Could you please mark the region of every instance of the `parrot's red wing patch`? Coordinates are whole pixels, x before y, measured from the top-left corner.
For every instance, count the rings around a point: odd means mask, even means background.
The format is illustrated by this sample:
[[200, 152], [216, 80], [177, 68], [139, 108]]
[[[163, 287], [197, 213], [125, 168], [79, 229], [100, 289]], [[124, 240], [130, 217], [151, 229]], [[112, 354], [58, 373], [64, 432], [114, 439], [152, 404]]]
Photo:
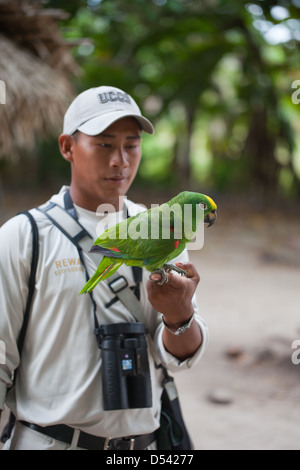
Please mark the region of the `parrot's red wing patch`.
[[117, 247], [116, 245], [113, 249], [112, 247], [111, 250], [116, 252], [120, 252], [120, 251]]
[[177, 248], [179, 244], [179, 240], [176, 240], [174, 243], [175, 250]]

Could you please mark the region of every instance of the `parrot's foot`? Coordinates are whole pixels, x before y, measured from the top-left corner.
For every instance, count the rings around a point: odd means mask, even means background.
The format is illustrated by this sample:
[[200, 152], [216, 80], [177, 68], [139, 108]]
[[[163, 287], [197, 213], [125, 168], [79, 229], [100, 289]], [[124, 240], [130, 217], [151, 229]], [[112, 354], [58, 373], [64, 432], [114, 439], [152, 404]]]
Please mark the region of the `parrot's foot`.
[[[184, 276], [189, 277], [188, 273], [184, 270], [172, 264], [164, 264], [162, 267], [152, 272], [151, 273], [149, 277], [151, 281], [157, 283], [158, 285], [162, 285], [168, 282], [168, 275], [171, 271], [175, 271], [181, 275], [186, 275]], [[160, 274], [161, 276], [161, 280], [159, 281], [151, 279], [153, 274]]]
[[162, 269], [168, 273], [169, 272], [174, 271], [180, 274], [181, 275], [185, 275], [183, 276], [189, 277], [189, 274], [184, 270], [180, 268], [175, 265], [171, 264], [164, 264], [162, 267]]
[[[159, 285], [162, 285], [168, 282], [168, 277], [167, 272], [163, 269], [157, 269], [153, 271], [152, 271], [149, 277], [152, 282], [154, 282]], [[153, 274], [159, 274], [161, 275], [161, 279], [160, 281], [156, 280], [153, 280], [152, 277]]]

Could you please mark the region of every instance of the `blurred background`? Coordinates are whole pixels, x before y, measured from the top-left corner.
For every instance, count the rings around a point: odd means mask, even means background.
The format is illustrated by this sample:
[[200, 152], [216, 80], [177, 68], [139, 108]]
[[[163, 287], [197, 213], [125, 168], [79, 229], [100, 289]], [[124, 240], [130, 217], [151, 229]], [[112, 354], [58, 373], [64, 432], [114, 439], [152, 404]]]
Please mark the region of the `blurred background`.
[[151, 190], [199, 187], [218, 193], [279, 197], [292, 201], [300, 197], [300, 124], [299, 120], [300, 100], [299, 51], [300, 39], [300, 0], [246, 2], [238, 0], [207, 0], [196, 2], [189, 0], [110, 0], [37, 1], [31, 0], [8, 1], [0, 0], [0, 14], [1, 80], [6, 84], [6, 104], [0, 107], [1, 129], [1, 204], [5, 210], [5, 193], [12, 188], [37, 189], [69, 179], [69, 166], [60, 156], [57, 145], [57, 136], [61, 131], [64, 112], [72, 97], [87, 88], [110, 83], [131, 93], [156, 127], [155, 137], [144, 135], [143, 159], [136, 185]]
[[76, 94], [90, 87], [106, 84], [118, 87], [133, 95], [145, 114], [156, 126], [155, 136], [143, 135], [143, 157], [137, 178], [128, 196], [145, 205], [165, 201], [183, 189], [205, 192], [215, 199], [218, 205], [218, 222], [205, 233], [205, 247], [198, 253], [190, 252], [202, 278], [198, 294], [202, 313], [210, 326], [211, 340], [207, 355], [193, 373], [177, 379], [183, 395], [184, 411], [198, 449], [260, 448], [264, 449], [299, 448], [295, 431], [299, 421], [296, 390], [299, 371], [291, 359], [291, 344], [300, 334], [298, 285], [300, 280], [300, 68], [300, 0], [202, 0], [72, 0], [0, 0], [0, 224], [21, 210], [43, 203], [70, 180], [70, 166], [60, 155], [57, 143], [65, 110]]

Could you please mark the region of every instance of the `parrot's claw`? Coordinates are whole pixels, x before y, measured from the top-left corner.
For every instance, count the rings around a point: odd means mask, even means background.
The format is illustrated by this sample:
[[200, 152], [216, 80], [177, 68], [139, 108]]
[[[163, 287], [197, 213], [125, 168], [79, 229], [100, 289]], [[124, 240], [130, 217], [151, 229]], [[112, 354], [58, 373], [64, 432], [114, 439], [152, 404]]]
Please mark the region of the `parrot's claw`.
[[[158, 269], [153, 271], [152, 271], [149, 277], [152, 282], [154, 282], [159, 285], [162, 285], [168, 282], [168, 277], [167, 272], [163, 269]], [[161, 275], [161, 279], [160, 281], [154, 280], [152, 279], [152, 275], [154, 274], [159, 274]]]
[[[183, 275], [189, 278], [189, 274], [184, 270], [172, 264], [164, 264], [162, 267], [152, 272], [151, 273], [149, 277], [152, 282], [154, 282], [159, 285], [162, 285], [168, 282], [168, 275], [171, 271], [175, 271], [181, 275]], [[160, 274], [162, 278], [161, 279], [160, 281], [155, 280], [151, 279], [153, 274]]]
[[162, 267], [162, 269], [168, 273], [169, 272], [174, 271], [178, 273], [187, 277], [188, 279], [189, 275], [186, 270], [184, 270], [180, 268], [175, 265], [171, 264], [164, 264]]

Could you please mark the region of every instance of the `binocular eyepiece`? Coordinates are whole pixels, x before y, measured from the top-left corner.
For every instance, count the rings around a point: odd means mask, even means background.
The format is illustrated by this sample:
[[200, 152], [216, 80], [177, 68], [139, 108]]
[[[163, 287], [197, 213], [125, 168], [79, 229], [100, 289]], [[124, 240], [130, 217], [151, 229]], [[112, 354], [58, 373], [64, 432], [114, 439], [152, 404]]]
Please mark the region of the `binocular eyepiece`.
[[101, 325], [96, 333], [99, 346], [102, 352], [102, 374], [103, 402], [104, 410], [112, 410], [134, 408], [143, 408], [152, 406], [152, 400], [151, 383], [148, 358], [145, 324], [136, 322], [134, 323], [122, 323]]

